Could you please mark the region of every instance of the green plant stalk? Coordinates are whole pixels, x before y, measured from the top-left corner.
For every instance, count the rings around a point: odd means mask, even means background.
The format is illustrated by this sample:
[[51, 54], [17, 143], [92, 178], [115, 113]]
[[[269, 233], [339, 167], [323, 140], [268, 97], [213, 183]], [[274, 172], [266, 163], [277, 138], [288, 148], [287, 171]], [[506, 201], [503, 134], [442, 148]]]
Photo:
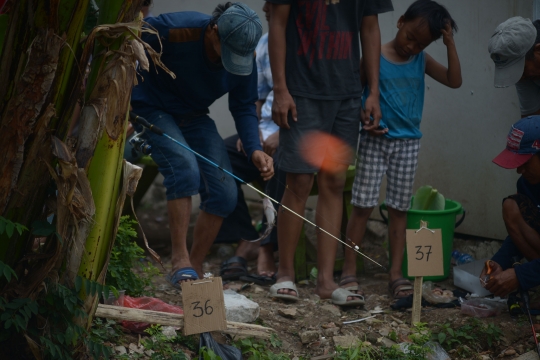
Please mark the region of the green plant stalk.
[[77, 56], [80, 52], [81, 44], [81, 37], [86, 13], [88, 8], [89, 0], [69, 1], [60, 1], [58, 12], [59, 32], [61, 37], [64, 33], [66, 37], [66, 43], [60, 56], [58, 67], [64, 70], [59, 73], [51, 90], [54, 95], [52, 99], [58, 114], [62, 114], [64, 118], [51, 121], [51, 127], [57, 129], [57, 136], [63, 139], [67, 135], [67, 131], [71, 125], [72, 111], [66, 112], [70, 104], [66, 104], [74, 87], [77, 83], [77, 76], [84, 73], [85, 64], [79, 64], [75, 61]]
[[115, 209], [119, 191], [121, 175], [124, 143], [123, 138], [116, 141], [112, 140], [105, 130], [101, 139], [98, 143], [88, 171], [88, 178], [90, 182], [96, 208], [96, 213], [94, 221], [94, 225], [86, 241], [86, 250], [83, 256], [79, 272], [81, 277], [96, 281], [99, 275], [103, 266], [112, 238], [111, 237], [114, 221]]

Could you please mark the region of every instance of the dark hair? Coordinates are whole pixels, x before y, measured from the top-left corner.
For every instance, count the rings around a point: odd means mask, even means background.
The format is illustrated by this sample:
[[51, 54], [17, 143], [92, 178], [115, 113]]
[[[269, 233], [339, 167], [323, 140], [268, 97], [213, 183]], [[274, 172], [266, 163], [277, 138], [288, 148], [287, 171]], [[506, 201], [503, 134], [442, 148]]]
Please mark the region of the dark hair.
[[533, 59], [534, 55], [534, 50], [536, 45], [540, 43], [540, 20], [536, 20], [532, 23], [535, 27], [537, 32], [535, 42], [531, 48], [526, 54], [526, 59], [529, 60]]
[[448, 22], [455, 33], [458, 30], [457, 25], [446, 8], [434, 1], [430, 0], [418, 0], [411, 4], [403, 16], [404, 21], [411, 21], [418, 18], [423, 18], [422, 23], [427, 23], [430, 32], [433, 40], [439, 39], [442, 35], [441, 29], [444, 29]]
[[151, 6], [152, 4], [152, 0], [144, 0], [142, 6]]
[[213, 12], [212, 13], [212, 18], [210, 22], [209, 26], [213, 27], [211, 26], [217, 25], [217, 22], [219, 18], [227, 9], [233, 5], [233, 3], [231, 2], [225, 2], [227, 3], [217, 5]]

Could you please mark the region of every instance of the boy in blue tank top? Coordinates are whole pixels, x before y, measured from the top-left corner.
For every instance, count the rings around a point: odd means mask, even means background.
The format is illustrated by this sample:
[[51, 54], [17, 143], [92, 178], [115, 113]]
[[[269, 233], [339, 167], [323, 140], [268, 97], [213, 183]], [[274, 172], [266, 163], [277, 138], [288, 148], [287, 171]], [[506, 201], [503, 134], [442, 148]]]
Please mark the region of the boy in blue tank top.
[[[409, 208], [421, 137], [420, 127], [424, 98], [424, 73], [450, 88], [459, 88], [462, 82], [460, 64], [452, 33], [457, 30], [456, 24], [446, 9], [436, 2], [429, 0], [419, 0], [414, 2], [399, 19], [397, 25], [398, 31], [395, 38], [381, 47], [379, 92], [382, 117], [379, 128], [368, 132], [362, 129], [358, 153], [357, 173], [354, 181], [352, 203], [354, 207], [347, 229], [347, 240], [357, 246], [364, 236], [368, 219], [373, 209], [378, 203], [380, 187], [383, 175], [387, 175], [387, 186], [386, 203], [389, 215], [389, 236], [391, 260], [391, 267], [389, 275], [389, 290], [394, 299], [403, 298], [412, 293], [413, 287], [410, 281], [402, 277], [401, 270], [405, 241], [407, 214]], [[347, 289], [361, 294], [356, 277], [356, 252], [347, 248], [340, 286]], [[442, 36], [447, 49], [448, 69], [423, 51], [427, 46]], [[364, 98], [374, 90], [368, 87], [364, 93]], [[369, 125], [369, 119], [363, 119], [364, 124]]]

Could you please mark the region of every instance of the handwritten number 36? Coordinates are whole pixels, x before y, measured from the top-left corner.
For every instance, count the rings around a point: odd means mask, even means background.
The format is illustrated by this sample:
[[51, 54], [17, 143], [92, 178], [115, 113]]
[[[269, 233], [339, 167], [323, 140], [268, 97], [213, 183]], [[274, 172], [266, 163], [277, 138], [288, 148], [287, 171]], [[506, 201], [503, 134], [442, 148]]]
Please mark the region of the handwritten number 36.
[[429, 249], [425, 254], [422, 250], [422, 246], [415, 246], [416, 250], [417, 248], [416, 256], [415, 260], [423, 260], [425, 255], [426, 255], [426, 262], [429, 261], [429, 256], [432, 252], [431, 251], [431, 247], [433, 246], [427, 245], [424, 247]]
[[196, 313], [193, 314], [194, 317], [201, 317], [205, 314], [207, 315], [211, 315], [213, 312], [213, 308], [207, 304], [211, 300], [207, 300], [204, 305], [204, 310], [200, 305], [199, 307], [200, 302], [198, 301], [192, 303], [194, 312], [198, 312], [198, 314]]

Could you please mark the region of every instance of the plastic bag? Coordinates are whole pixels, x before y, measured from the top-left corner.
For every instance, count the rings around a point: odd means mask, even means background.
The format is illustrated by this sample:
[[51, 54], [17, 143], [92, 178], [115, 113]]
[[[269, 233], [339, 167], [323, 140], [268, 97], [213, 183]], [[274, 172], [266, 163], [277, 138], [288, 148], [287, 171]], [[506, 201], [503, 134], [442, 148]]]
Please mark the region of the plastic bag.
[[[142, 297], [136, 298], [125, 296], [124, 299], [124, 307], [164, 312], [180, 314], [184, 314], [182, 308], [178, 306], [168, 304], [159, 299], [150, 297]], [[121, 323], [123, 327], [137, 333], [143, 333], [145, 329], [151, 325], [143, 322], [136, 322], [124, 320]]]
[[[205, 332], [200, 334], [199, 350], [200, 348], [205, 347], [213, 352], [223, 360], [242, 360], [242, 355], [241, 351], [237, 348], [229, 345], [220, 344], [215, 341], [212, 336], [209, 332]], [[205, 360], [205, 358], [201, 352], [198, 360]]]
[[488, 317], [495, 316], [499, 315], [506, 306], [505, 304], [497, 301], [482, 298], [478, 298], [466, 300], [460, 298], [461, 306], [461, 313], [475, 317]]
[[434, 286], [433, 282], [429, 281], [423, 282], [422, 290], [422, 294], [425, 300], [433, 304], [442, 303], [448, 303], [457, 299], [454, 297], [452, 292], [448, 290], [443, 290]]

